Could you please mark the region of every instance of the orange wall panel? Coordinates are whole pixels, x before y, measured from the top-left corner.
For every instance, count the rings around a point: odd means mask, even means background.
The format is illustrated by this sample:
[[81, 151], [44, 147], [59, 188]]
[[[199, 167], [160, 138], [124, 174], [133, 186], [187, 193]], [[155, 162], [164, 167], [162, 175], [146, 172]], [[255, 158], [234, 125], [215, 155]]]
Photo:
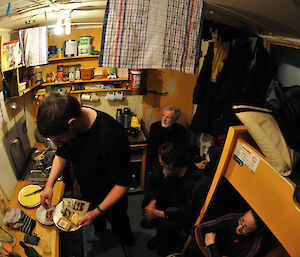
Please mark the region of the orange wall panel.
[[197, 75], [189, 74], [184, 73], [175, 71], [167, 70], [147, 70], [146, 79], [147, 90], [154, 90], [158, 92], [165, 92], [169, 93], [165, 96], [156, 95], [149, 93], [143, 98], [143, 118], [145, 122], [146, 129], [149, 130], [149, 128], [152, 123], [161, 119], [162, 113], [165, 106], [169, 105], [173, 105], [181, 110], [182, 114], [178, 122], [184, 126], [185, 126], [191, 123], [193, 112], [192, 96], [197, 77]]

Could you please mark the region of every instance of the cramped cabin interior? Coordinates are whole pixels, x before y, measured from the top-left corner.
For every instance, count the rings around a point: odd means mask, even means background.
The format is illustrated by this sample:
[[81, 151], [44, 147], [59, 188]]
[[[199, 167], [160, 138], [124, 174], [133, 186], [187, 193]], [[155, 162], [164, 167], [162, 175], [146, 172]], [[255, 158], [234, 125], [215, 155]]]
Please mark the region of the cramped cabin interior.
[[[146, 155], [150, 126], [161, 119], [165, 106], [176, 106], [181, 112], [178, 123], [185, 127], [187, 135], [185, 144], [187, 153], [200, 171], [209, 169], [212, 181], [202, 206], [198, 211], [196, 225], [231, 212], [243, 212], [251, 207], [259, 215], [268, 233], [256, 256], [300, 256], [300, 197], [298, 189], [300, 182], [299, 154], [300, 150], [299, 122], [300, 114], [300, 0], [253, 1], [187, 0], [166, 1], [150, 0], [131, 1], [115, 0], [101, 1], [79, 0], [2, 0], [0, 4], [0, 41], [1, 47], [0, 120], [0, 239], [1, 255], [9, 256], [1, 246], [12, 246], [12, 251], [22, 256], [27, 256], [18, 242], [24, 240], [25, 233], [4, 224], [3, 219], [10, 209], [19, 208], [36, 222], [34, 233], [41, 239], [37, 245], [29, 244], [42, 256], [117, 256], [144, 257], [159, 256], [155, 251], [147, 248], [147, 243], [155, 234], [157, 230], [141, 228], [140, 222], [143, 218], [142, 202], [149, 178]], [[128, 193], [129, 206], [128, 212], [135, 241], [135, 246], [123, 247], [108, 226], [101, 239], [96, 237], [92, 225], [69, 232], [64, 231], [54, 222], [41, 222], [40, 201], [36, 204], [27, 206], [20, 199], [20, 192], [28, 185], [44, 185], [47, 181], [56, 149], [53, 142], [41, 136], [37, 128], [37, 116], [39, 105], [50, 92], [66, 92], [76, 97], [81, 104], [105, 112], [122, 123], [128, 135], [131, 152], [130, 165], [132, 180]], [[80, 198], [80, 189], [72, 171], [72, 164], [67, 164], [63, 174], [55, 184], [53, 202], [58, 205], [63, 198]], [[188, 256], [193, 240], [191, 232], [179, 243], [173, 256]], [[35, 157], [41, 153], [46, 155], [46, 163], [38, 162]]]

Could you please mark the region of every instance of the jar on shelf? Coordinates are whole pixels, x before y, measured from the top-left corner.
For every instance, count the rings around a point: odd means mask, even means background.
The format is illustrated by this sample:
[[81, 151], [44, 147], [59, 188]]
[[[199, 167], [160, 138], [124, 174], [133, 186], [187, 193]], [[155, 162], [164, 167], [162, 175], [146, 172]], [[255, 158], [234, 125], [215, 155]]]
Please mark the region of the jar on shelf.
[[58, 65], [57, 68], [57, 79], [59, 82], [63, 81], [63, 65]]
[[80, 75], [80, 69], [81, 65], [80, 64], [76, 64], [75, 67], [75, 80], [80, 80], [81, 76]]
[[69, 65], [64, 65], [63, 68], [63, 81], [68, 81], [69, 79]]
[[46, 82], [48, 83], [52, 82], [52, 73], [48, 73], [46, 77]]
[[69, 68], [69, 81], [75, 81], [75, 65], [70, 65]]

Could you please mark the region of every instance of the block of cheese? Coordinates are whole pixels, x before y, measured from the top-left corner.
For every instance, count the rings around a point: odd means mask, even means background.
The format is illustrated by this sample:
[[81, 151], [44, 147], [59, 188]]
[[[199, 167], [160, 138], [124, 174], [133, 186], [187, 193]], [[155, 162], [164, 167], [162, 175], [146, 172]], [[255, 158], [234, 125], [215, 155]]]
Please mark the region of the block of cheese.
[[77, 226], [81, 218], [80, 217], [77, 213], [74, 213], [71, 218], [71, 222], [75, 225]]

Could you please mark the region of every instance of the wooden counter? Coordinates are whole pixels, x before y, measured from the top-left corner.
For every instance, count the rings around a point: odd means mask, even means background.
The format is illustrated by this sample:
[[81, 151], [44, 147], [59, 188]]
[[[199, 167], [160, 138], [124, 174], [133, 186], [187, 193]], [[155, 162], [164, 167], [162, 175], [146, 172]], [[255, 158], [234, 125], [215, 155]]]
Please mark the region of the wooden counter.
[[[51, 254], [46, 255], [40, 247], [31, 245], [44, 257], [55, 257], [59, 256], [59, 232], [58, 228], [54, 225], [50, 226], [43, 225], [37, 221], [36, 216], [36, 211], [39, 206], [34, 208], [27, 208], [22, 206], [18, 201], [18, 194], [21, 189], [25, 186], [32, 183], [29, 181], [18, 181], [13, 193], [12, 197], [9, 203], [9, 208], [17, 208], [21, 209], [30, 217], [36, 220], [36, 225], [32, 233], [36, 233], [38, 237], [47, 242], [51, 250]], [[23, 249], [19, 244], [19, 241], [23, 241], [25, 233], [22, 232], [16, 229], [9, 228], [3, 224], [3, 228], [15, 235], [16, 239], [16, 244], [13, 249], [22, 256], [26, 256]], [[53, 195], [52, 204], [58, 204], [61, 200], [63, 196], [65, 184], [61, 181], [57, 181], [53, 189]]]

